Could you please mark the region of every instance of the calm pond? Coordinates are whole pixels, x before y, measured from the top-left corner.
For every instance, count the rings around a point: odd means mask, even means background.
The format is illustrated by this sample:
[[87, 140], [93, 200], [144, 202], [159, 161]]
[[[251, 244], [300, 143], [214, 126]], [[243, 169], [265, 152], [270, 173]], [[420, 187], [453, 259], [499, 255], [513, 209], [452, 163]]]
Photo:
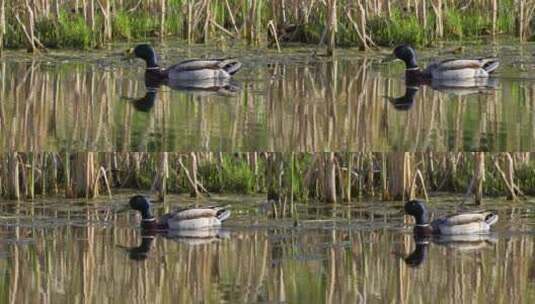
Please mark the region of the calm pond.
[[114, 45], [108, 50], [89, 52], [64, 52], [56, 51], [33, 57], [21, 52], [6, 52], [0, 60], [0, 151], [305, 151], [532, 151], [535, 147], [535, 44], [517, 44], [502, 42], [494, 45], [472, 46], [467, 44], [461, 53], [455, 53], [455, 44], [421, 52], [419, 57], [422, 67], [435, 58], [497, 56], [502, 60], [499, 72], [487, 88], [451, 91], [439, 86], [406, 89], [402, 63], [388, 60], [389, 51], [366, 54], [350, 49], [339, 50], [335, 60], [316, 54], [316, 49], [299, 47], [285, 49], [281, 55], [272, 50], [258, 50], [239, 47], [196, 46], [189, 48], [177, 43], [156, 46], [163, 67], [187, 58], [233, 56], [239, 57], [244, 65], [229, 87], [214, 91], [196, 91], [174, 90], [164, 86], [148, 91], [143, 80], [144, 64], [141, 60], [122, 61], [122, 51], [133, 45]]
[[[400, 203], [356, 203], [352, 206], [327, 207], [313, 203], [298, 206], [299, 221], [270, 219], [261, 196], [225, 196], [213, 198], [220, 204], [232, 204], [233, 216], [221, 230], [201, 238], [193, 235], [143, 236], [137, 226], [140, 220], [132, 213], [115, 213], [128, 200], [129, 194], [124, 192], [112, 201], [76, 201], [54, 200], [14, 203], [2, 202], [0, 224], [0, 303], [371, 303], [535, 303], [535, 199], [512, 205], [500, 200], [487, 201], [488, 207], [498, 210], [500, 220], [493, 234], [475, 239], [438, 239], [432, 242], [415, 242], [411, 233], [411, 225], [405, 225]], [[453, 197], [435, 197], [432, 208], [436, 215], [455, 211], [457, 204]], [[189, 198], [172, 196], [170, 200], [190, 204]], [[158, 214], [178, 205], [157, 206]]]

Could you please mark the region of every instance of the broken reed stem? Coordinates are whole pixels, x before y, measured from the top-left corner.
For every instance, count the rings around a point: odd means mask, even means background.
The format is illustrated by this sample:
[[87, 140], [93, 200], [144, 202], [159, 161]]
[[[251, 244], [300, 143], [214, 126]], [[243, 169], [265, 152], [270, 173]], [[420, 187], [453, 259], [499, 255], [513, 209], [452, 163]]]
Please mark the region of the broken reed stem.
[[424, 193], [425, 199], [427, 201], [429, 201], [429, 198], [427, 190], [425, 185], [425, 181], [423, 176], [420, 170], [418, 169], [417, 168], [416, 172], [413, 177], [411, 184], [409, 194], [410, 192], [409, 199], [410, 200], [415, 199], [416, 183], [418, 179]]
[[275, 40], [278, 52], [280, 53], [281, 51], [281, 49], [277, 32], [277, 30], [273, 21], [274, 20], [270, 20], [268, 24], [269, 29], [271, 32]]

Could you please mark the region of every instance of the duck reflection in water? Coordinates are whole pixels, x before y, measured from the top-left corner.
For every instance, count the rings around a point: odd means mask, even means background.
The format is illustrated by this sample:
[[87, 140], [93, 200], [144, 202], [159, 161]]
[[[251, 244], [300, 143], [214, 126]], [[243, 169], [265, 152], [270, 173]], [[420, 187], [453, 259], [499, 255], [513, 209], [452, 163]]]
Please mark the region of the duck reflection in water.
[[155, 106], [156, 98], [161, 86], [165, 85], [174, 90], [183, 91], [198, 96], [208, 96], [212, 95], [221, 96], [232, 96], [240, 91], [240, 85], [237, 81], [230, 79], [211, 79], [192, 81], [164, 81], [156, 79], [152, 79], [148, 77], [145, 78], [146, 93], [143, 97], [131, 100], [131, 103], [136, 110], [142, 112], [148, 112]]
[[471, 252], [481, 250], [485, 248], [488, 248], [496, 244], [497, 240], [493, 235], [485, 234], [477, 234], [473, 235], [446, 235], [430, 237], [414, 237], [415, 245], [415, 250], [407, 256], [400, 255], [406, 264], [410, 267], [415, 268], [421, 266], [427, 258], [428, 254], [428, 248], [431, 242], [436, 245], [447, 247], [446, 248], [460, 252]]
[[165, 233], [161, 233], [149, 231], [142, 231], [140, 246], [133, 247], [117, 246], [124, 249], [128, 252], [129, 258], [133, 260], [142, 261], [146, 259], [150, 256], [150, 253], [154, 246], [154, 243], [157, 237], [162, 237], [168, 240], [175, 241], [188, 246], [193, 246], [208, 245], [214, 243], [220, 242], [221, 240], [230, 238], [230, 233], [224, 229], [218, 228], [213, 229], [201, 230], [166, 231]]
[[427, 83], [408, 81], [405, 82], [406, 87], [404, 95], [399, 97], [386, 97], [388, 98], [395, 110], [404, 111], [410, 110], [414, 103], [418, 92], [422, 86], [427, 85], [433, 89], [440, 92], [457, 96], [464, 96], [476, 94], [489, 94], [496, 90], [498, 86], [498, 80], [495, 78], [476, 78], [472, 79], [433, 80]]

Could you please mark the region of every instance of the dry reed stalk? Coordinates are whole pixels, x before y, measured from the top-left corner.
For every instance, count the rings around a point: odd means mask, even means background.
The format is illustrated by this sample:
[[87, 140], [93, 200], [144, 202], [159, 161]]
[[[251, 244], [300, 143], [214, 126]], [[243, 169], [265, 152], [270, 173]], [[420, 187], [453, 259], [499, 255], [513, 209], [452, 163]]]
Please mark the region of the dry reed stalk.
[[330, 56], [334, 55], [336, 45], [336, 41], [337, 17], [337, 0], [326, 0], [327, 10], [327, 40], [328, 38], [327, 47], [327, 54]]
[[225, 0], [225, 3], [227, 11], [228, 14], [232, 25], [234, 29], [237, 36], [239, 36], [240, 33], [236, 24], [236, 23], [233, 12], [228, 1], [229, 0]]
[[159, 201], [164, 201], [167, 193], [167, 181], [169, 174], [168, 155], [167, 151], [158, 153], [156, 158], [158, 162], [158, 166], [155, 175], [151, 188], [151, 192], [157, 191]]
[[431, 3], [435, 14], [436, 20], [436, 34], [438, 38], [442, 38], [444, 35], [444, 31], [443, 10], [443, 0], [431, 0]]
[[[412, 174], [411, 173], [411, 154], [407, 152], [391, 152], [388, 156], [389, 163], [388, 172], [388, 190], [383, 195], [383, 200], [405, 200], [409, 195], [408, 191]], [[386, 167], [383, 167], [383, 171], [386, 171]]]
[[160, 39], [162, 39], [163, 40], [165, 36], [165, 30], [166, 12], [166, 0], [160, 0]]
[[483, 152], [476, 152], [475, 155], [475, 170], [474, 174], [475, 182], [475, 201], [476, 205], [481, 205], [482, 201], [483, 191], [483, 184], [485, 177], [485, 153]]
[[251, 3], [250, 4], [249, 10], [246, 23], [246, 41], [250, 44], [254, 44], [256, 41], [256, 35], [255, 18], [257, 6], [257, 0], [251, 0], [247, 2]]
[[188, 0], [187, 3], [187, 38], [188, 44], [191, 44], [192, 42], [192, 38], [193, 28], [192, 30], [193, 24], [193, 5], [192, 0]]
[[366, 38], [365, 25], [365, 18], [361, 17], [362, 22], [360, 26], [356, 22], [351, 15], [351, 11], [347, 8], [345, 8], [345, 10], [346, 16], [352, 25], [358, 36], [362, 44], [364, 49], [367, 50], [369, 49], [368, 43]]
[[[98, 173], [95, 167], [95, 152], [77, 152], [72, 155], [72, 167], [64, 169], [68, 170], [72, 169], [72, 178], [71, 183], [67, 185], [66, 196], [69, 198], [82, 198], [80, 197], [93, 198], [99, 195]], [[67, 154], [66, 158], [70, 158], [69, 154]]]
[[518, 7], [519, 5], [518, 18], [518, 34], [521, 41], [525, 40], [524, 39], [524, 32], [525, 14], [525, 10], [526, 0], [519, 0]]
[[2, 53], [4, 42], [4, 36], [6, 33], [6, 27], [5, 8], [5, 0], [0, 0], [0, 54]]
[[182, 169], [183, 170], [190, 185], [191, 189], [190, 193], [192, 197], [198, 197], [199, 195], [198, 185], [197, 178], [197, 167], [195, 154], [192, 152], [190, 156], [192, 160], [191, 162], [192, 164], [191, 173], [190, 170], [184, 164], [182, 160], [182, 156], [179, 156], [178, 161]]
[[281, 51], [281, 49], [277, 32], [277, 30], [273, 21], [274, 20], [270, 20], [268, 23], [268, 27], [272, 34], [275, 40], [278, 52], [280, 53]]
[[353, 153], [348, 152], [346, 158], [347, 156], [348, 162], [346, 176], [346, 183], [345, 188], [346, 186], [345, 192], [346, 196], [345, 197], [346, 202], [350, 202], [352, 199], [352, 195], [351, 191], [352, 185], [353, 162]]
[[324, 169], [326, 173], [324, 183], [324, 189], [325, 193], [324, 195], [326, 202], [331, 203], [337, 203], [336, 180], [336, 170], [335, 157], [334, 152], [330, 152], [323, 156]]
[[497, 0], [492, 0], [492, 35], [495, 36], [497, 31], [497, 23], [498, 9]]
[[212, 2], [210, 0], [206, 0], [205, 9], [205, 17], [203, 29], [204, 35], [204, 42], [205, 44], [209, 41], [210, 27], [209, 29], [210, 21], [211, 19], [212, 21], [212, 14], [210, 2]]
[[4, 168], [4, 179], [7, 183], [6, 187], [7, 197], [10, 199], [20, 199], [21, 195], [20, 194], [20, 186], [19, 182], [20, 178], [19, 171], [19, 158], [17, 152], [8, 152], [6, 159], [6, 164]]
[[105, 184], [108, 194], [109, 199], [111, 200], [113, 197], [112, 198], [112, 193], [110, 183], [108, 179], [106, 170], [104, 167], [100, 167], [99, 171], [98, 169], [97, 179], [96, 177], [95, 183], [97, 183], [101, 176], [104, 180]]
[[[90, 27], [93, 32], [96, 30], [96, 26], [95, 9], [95, 0], [89, 0], [88, 15], [89, 23]], [[59, 4], [57, 9], [58, 15], [59, 18]], [[57, 3], [60, 1], [56, 0], [56, 4]]]
[[97, 4], [98, 3], [102, 13], [104, 21], [104, 27], [103, 32], [105, 41], [111, 41], [112, 37], [112, 25], [111, 4], [111, 0], [97, 0]]
[[424, 193], [425, 200], [429, 202], [429, 198], [426, 186], [425, 185], [425, 180], [420, 170], [418, 169], [417, 169], [412, 180], [409, 192], [409, 196], [408, 199], [414, 199], [416, 195], [416, 182], [419, 180], [421, 186]]

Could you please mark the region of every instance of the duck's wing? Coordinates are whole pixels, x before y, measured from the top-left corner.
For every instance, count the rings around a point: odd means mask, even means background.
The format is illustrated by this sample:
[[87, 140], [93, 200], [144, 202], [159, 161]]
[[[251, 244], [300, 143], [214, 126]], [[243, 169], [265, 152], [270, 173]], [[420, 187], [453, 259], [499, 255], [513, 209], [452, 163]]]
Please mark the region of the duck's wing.
[[232, 75], [238, 71], [241, 67], [241, 63], [237, 59], [233, 58], [219, 58], [217, 59], [193, 59], [184, 61], [179, 63], [172, 66], [167, 69], [168, 71], [179, 72], [191, 71], [204, 70], [224, 70]]
[[465, 213], [449, 216], [445, 218], [444, 219], [443, 223], [450, 226], [457, 225], [461, 225], [473, 223], [478, 222], [484, 222], [488, 221], [490, 217], [494, 216], [494, 213], [490, 212], [477, 212], [475, 213]]
[[224, 207], [214, 206], [207, 207], [189, 207], [178, 209], [170, 213], [164, 215], [160, 218], [160, 222], [167, 222], [171, 219], [174, 221], [178, 221], [195, 219], [206, 218], [216, 218], [222, 221], [226, 220], [230, 215], [230, 211]]
[[441, 62], [437, 64], [436, 68], [441, 71], [448, 70], [472, 69], [478, 69], [482, 68], [484, 64], [482, 60], [476, 59], [449, 59], [447, 60], [441, 61]]
[[217, 214], [217, 209], [213, 207], [202, 207], [200, 208], [194, 208], [180, 209], [175, 211], [173, 218], [177, 220], [184, 220], [200, 218], [211, 217], [215, 217]]
[[446, 60], [430, 65], [428, 69], [430, 68], [441, 71], [459, 70], [468, 69], [482, 69], [490, 73], [496, 70], [499, 66], [499, 60], [496, 58], [479, 58], [477, 59], [450, 59]]
[[438, 68], [440, 64], [440, 62], [435, 62], [431, 63], [422, 71], [423, 73], [426, 77], [430, 77], [432, 72]]

